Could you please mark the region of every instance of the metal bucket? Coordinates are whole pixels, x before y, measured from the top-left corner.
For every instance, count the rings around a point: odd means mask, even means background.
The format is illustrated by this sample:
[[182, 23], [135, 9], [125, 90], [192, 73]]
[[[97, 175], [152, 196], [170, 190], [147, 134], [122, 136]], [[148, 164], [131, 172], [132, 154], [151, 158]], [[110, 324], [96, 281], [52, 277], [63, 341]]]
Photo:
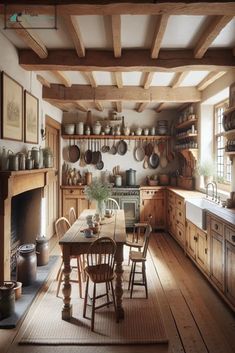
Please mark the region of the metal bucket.
[[0, 286], [0, 320], [7, 317], [11, 316], [15, 311], [15, 298], [14, 287], [15, 283], [11, 281], [8, 281], [4, 282], [4, 285]]

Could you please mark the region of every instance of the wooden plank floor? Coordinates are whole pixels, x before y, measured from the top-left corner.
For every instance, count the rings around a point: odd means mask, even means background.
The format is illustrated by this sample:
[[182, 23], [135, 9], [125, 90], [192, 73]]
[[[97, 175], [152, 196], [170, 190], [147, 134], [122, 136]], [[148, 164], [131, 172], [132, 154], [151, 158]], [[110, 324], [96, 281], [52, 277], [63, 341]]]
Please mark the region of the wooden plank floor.
[[55, 278], [56, 270], [55, 268], [49, 279], [31, 307], [26, 317], [16, 329], [10, 330], [0, 330], [0, 353], [7, 353], [101, 353], [106, 353], [110, 352], [119, 353], [138, 353], [142, 352], [169, 353], [195, 353], [199, 352], [216, 353], [230, 353], [235, 352], [235, 318], [232, 312], [223, 302], [215, 291], [208, 283], [203, 276], [173, 239], [166, 233], [155, 233], [152, 237], [150, 247], [149, 256], [153, 261], [156, 275], [155, 288], [158, 299], [164, 318], [167, 334], [169, 338], [169, 345], [127, 346], [100, 346], [96, 347], [60, 346], [19, 346], [18, 342], [21, 334], [32, 316], [37, 305], [51, 281]]

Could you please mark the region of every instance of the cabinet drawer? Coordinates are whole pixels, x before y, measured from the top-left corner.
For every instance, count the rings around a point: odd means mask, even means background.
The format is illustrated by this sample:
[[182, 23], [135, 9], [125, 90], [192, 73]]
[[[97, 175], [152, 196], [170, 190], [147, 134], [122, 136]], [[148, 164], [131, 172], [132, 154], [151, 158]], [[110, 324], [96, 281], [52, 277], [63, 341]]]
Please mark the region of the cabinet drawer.
[[214, 231], [220, 235], [223, 236], [223, 226], [222, 222], [218, 221], [217, 219], [211, 218], [210, 222], [211, 230]]
[[175, 204], [175, 197], [176, 197], [174, 193], [172, 192], [168, 192], [168, 203]]
[[176, 220], [184, 225], [185, 224], [185, 220], [184, 211], [183, 211], [180, 209], [176, 208], [175, 210], [176, 216]]
[[65, 189], [67, 190], [63, 190], [63, 195], [67, 196], [66, 195], [72, 196], [70, 195], [77, 196], [83, 195], [84, 191], [85, 190], [77, 189]]
[[235, 229], [233, 228], [225, 227], [225, 236], [226, 240], [233, 244], [234, 246], [235, 244]]
[[175, 232], [176, 230], [176, 237], [183, 245], [185, 242], [185, 236], [184, 231], [180, 226], [176, 225]]
[[162, 190], [145, 190], [141, 192], [141, 195], [142, 199], [154, 199], [152, 198], [160, 199], [164, 198], [164, 191]]
[[175, 201], [175, 206], [179, 209], [183, 211], [184, 211], [184, 199], [178, 196], [176, 196]]

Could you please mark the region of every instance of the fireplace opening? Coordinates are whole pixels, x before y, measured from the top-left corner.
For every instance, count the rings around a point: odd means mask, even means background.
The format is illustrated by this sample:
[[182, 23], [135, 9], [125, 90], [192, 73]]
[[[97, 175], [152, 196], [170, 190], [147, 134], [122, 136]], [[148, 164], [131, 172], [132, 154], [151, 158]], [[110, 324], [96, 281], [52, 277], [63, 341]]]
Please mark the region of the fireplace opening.
[[30, 243], [35, 243], [37, 238], [41, 233], [41, 215], [42, 199], [41, 188], [37, 188], [17, 195], [11, 198], [11, 259], [10, 264], [11, 268], [11, 272], [15, 269], [16, 265], [16, 255], [18, 247], [23, 244]]

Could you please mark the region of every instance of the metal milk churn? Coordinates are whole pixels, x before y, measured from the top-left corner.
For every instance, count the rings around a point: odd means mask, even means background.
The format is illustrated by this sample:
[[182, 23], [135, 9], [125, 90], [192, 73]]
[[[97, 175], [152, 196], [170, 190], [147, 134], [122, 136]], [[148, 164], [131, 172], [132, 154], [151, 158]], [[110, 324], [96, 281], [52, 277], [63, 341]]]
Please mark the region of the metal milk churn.
[[14, 313], [15, 309], [15, 296], [14, 287], [15, 283], [11, 281], [5, 281], [3, 285], [0, 286], [0, 320], [7, 317], [11, 316]]
[[23, 282], [21, 283], [26, 286], [32, 284], [36, 279], [37, 265], [37, 261], [35, 245], [33, 244], [25, 244], [21, 246], [20, 246], [18, 250], [17, 263], [17, 281]]
[[36, 239], [36, 246], [37, 264], [39, 266], [43, 266], [48, 264], [49, 260], [49, 252], [48, 239], [45, 237], [39, 237], [37, 238]]

